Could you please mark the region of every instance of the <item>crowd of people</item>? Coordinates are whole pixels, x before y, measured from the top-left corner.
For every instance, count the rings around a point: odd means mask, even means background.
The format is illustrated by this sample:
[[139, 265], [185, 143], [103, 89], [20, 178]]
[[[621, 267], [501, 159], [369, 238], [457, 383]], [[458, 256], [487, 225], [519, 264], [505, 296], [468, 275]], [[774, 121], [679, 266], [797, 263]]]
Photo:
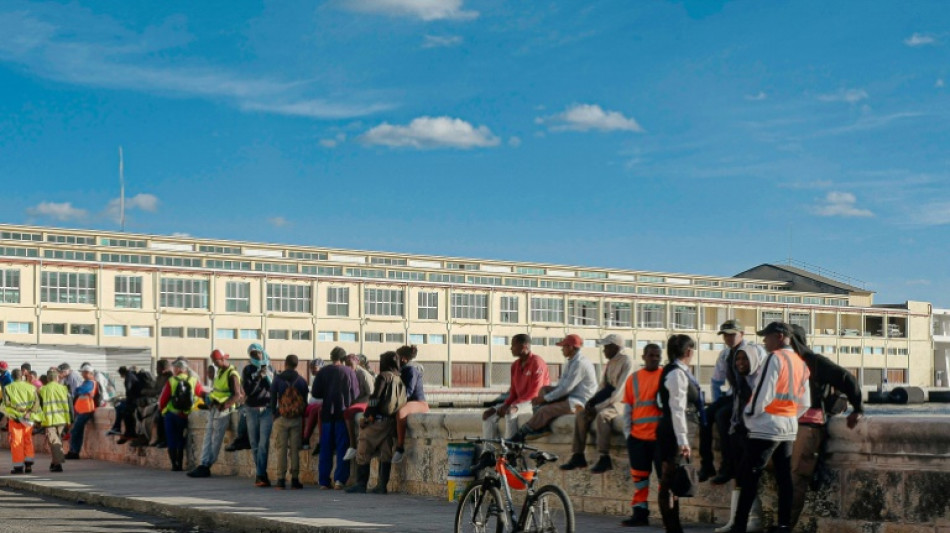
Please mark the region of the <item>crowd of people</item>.
[[[717, 533], [743, 533], [762, 529], [758, 487], [765, 466], [772, 461], [778, 490], [777, 532], [790, 531], [798, 521], [809, 485], [822, 456], [828, 418], [852, 406], [846, 425], [853, 429], [862, 415], [861, 390], [853, 374], [809, 348], [803, 328], [774, 321], [758, 332], [763, 344], [747, 342], [740, 321], [727, 319], [718, 330], [724, 341], [711, 381], [713, 400], [708, 406], [690, 367], [697, 347], [688, 335], [672, 335], [666, 343], [667, 363], [661, 367], [663, 346], [646, 344], [639, 370], [624, 349], [624, 340], [615, 333], [597, 341], [607, 361], [599, 381], [593, 362], [581, 353], [585, 341], [573, 333], [557, 343], [566, 361], [554, 387], [545, 361], [531, 351], [531, 339], [526, 333], [511, 337], [510, 387], [504, 398], [483, 413], [483, 437], [526, 441], [550, 434], [552, 421], [563, 415], [575, 414], [572, 454], [561, 470], [588, 469], [586, 450], [590, 431], [595, 432], [597, 459], [588, 472], [599, 475], [614, 468], [610, 455], [610, 437], [615, 428], [624, 431], [634, 489], [630, 515], [623, 526], [648, 526], [650, 474], [659, 477], [658, 507], [667, 532], [681, 532], [678, 499], [670, 490], [678, 467], [693, 457], [687, 419], [696, 416], [699, 426], [700, 481], [723, 487], [733, 481], [729, 521]], [[213, 375], [203, 384], [184, 358], [157, 361], [155, 378], [146, 370], [119, 368], [126, 394], [116, 405], [116, 422], [109, 432], [121, 445], [166, 447], [172, 471], [182, 471], [189, 414], [196, 409], [206, 409], [208, 424], [201, 447], [199, 464], [186, 475], [195, 478], [210, 477], [234, 411], [241, 411], [237, 438], [225, 450], [250, 449], [256, 469], [255, 486], [285, 489], [289, 472], [291, 489], [301, 489], [299, 452], [311, 448], [311, 438], [318, 434], [312, 453], [319, 456], [318, 483], [321, 489], [386, 493], [392, 465], [403, 460], [408, 415], [429, 412], [415, 345], [382, 354], [376, 375], [365, 357], [334, 347], [328, 365], [317, 359], [310, 362], [311, 384], [298, 373], [299, 357], [288, 354], [278, 374], [263, 347], [255, 342], [248, 347], [249, 363], [239, 373], [226, 353], [215, 349], [211, 354]], [[61, 472], [64, 460], [80, 458], [86, 424], [114, 390], [104, 376], [86, 362], [75, 372], [65, 363], [37, 378], [28, 364], [12, 370], [0, 360], [0, 386], [4, 387], [1, 411], [7, 420], [14, 474], [31, 473], [35, 460], [32, 433], [45, 431], [52, 455], [50, 471]], [[378, 484], [368, 489], [371, 458], [379, 458]], [[270, 453], [277, 453], [277, 479], [272, 483], [266, 470]], [[719, 434], [720, 467], [715, 468], [713, 434]], [[356, 470], [355, 482], [347, 487], [352, 463]]]

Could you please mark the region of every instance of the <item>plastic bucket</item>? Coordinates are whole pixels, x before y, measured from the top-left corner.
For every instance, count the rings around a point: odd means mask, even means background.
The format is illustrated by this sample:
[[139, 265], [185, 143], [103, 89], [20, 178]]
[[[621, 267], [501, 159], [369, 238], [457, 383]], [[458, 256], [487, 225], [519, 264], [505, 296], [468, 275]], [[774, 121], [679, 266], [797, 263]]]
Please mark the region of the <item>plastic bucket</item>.
[[473, 481], [474, 477], [470, 476], [460, 477], [452, 477], [450, 476], [447, 481], [447, 495], [449, 503], [458, 501], [469, 484]]
[[474, 461], [475, 447], [473, 443], [449, 443], [447, 456], [448, 470], [447, 474], [449, 478], [472, 477], [472, 466]]

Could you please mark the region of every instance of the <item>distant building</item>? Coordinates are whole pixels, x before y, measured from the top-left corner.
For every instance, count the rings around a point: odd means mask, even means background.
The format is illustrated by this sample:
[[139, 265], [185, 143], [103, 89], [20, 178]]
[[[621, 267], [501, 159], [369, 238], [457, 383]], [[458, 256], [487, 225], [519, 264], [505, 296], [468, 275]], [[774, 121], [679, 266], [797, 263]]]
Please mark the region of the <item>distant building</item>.
[[261, 341], [276, 362], [291, 352], [303, 358], [325, 357], [336, 344], [377, 361], [380, 353], [405, 343], [418, 344], [429, 384], [459, 387], [506, 386], [509, 376], [511, 335], [529, 332], [535, 350], [552, 365], [552, 377], [557, 377], [563, 359], [554, 343], [568, 333], [579, 333], [586, 341], [585, 352], [597, 362], [602, 358], [593, 340], [614, 332], [626, 339], [627, 348], [639, 353], [648, 342], [663, 344], [671, 333], [686, 333], [697, 339], [699, 350], [695, 371], [707, 383], [721, 344], [717, 326], [728, 318], [739, 318], [749, 335], [775, 319], [799, 324], [809, 331], [812, 347], [860, 375], [865, 385], [876, 385], [885, 374], [891, 383], [931, 384], [935, 373], [930, 304], [916, 301], [894, 306], [873, 305], [873, 293], [790, 265], [763, 264], [735, 277], [680, 274], [374, 252], [72, 229], [0, 225], [0, 339], [24, 343], [148, 348], [156, 358], [188, 357], [196, 370], [206, 367], [208, 353], [216, 346], [243, 361], [248, 343]]

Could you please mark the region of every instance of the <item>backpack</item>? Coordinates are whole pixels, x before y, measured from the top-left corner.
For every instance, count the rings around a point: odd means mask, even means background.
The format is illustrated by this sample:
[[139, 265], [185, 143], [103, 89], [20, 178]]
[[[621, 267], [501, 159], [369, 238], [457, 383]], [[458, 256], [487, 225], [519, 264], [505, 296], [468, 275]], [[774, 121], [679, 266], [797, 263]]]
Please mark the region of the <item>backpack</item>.
[[188, 413], [192, 409], [194, 402], [193, 390], [190, 382], [186, 379], [179, 379], [177, 387], [171, 399], [171, 405], [176, 411]]
[[281, 417], [290, 418], [294, 418], [301, 417], [305, 411], [305, 404], [299, 392], [293, 384], [285, 380], [288, 386], [281, 395], [278, 401], [278, 413]]
[[397, 413], [399, 409], [407, 403], [407, 394], [405, 385], [402, 380], [398, 375], [390, 373], [390, 376], [383, 380], [377, 399], [377, 410], [379, 414], [387, 416], [393, 416]]
[[151, 389], [155, 387], [155, 380], [151, 373], [147, 370], [144, 369], [137, 372], [136, 376], [138, 383], [138, 391], [141, 395], [145, 390]]

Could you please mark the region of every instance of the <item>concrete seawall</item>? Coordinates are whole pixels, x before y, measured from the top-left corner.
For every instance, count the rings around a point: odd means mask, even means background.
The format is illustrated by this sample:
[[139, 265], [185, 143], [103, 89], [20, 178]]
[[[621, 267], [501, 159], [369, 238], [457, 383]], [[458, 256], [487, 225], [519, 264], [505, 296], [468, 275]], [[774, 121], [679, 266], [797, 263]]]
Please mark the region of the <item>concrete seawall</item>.
[[[848, 430], [841, 418], [831, 422], [827, 482], [818, 492], [811, 492], [800, 530], [812, 532], [950, 532], [950, 420], [946, 417], [916, 417], [878, 416], [865, 418], [854, 431]], [[477, 412], [465, 413], [433, 413], [411, 416], [407, 444], [407, 460], [396, 468], [389, 488], [403, 493], [442, 496], [446, 495], [447, 444], [481, 433], [481, 418]], [[613, 470], [603, 475], [592, 475], [585, 471], [562, 472], [553, 465], [545, 468], [541, 475], [542, 482], [553, 481], [565, 487], [579, 511], [620, 515], [628, 515], [632, 486], [624, 443], [617, 433], [612, 446]], [[102, 408], [88, 426], [82, 456], [167, 470], [169, 464], [165, 450], [117, 445], [114, 437], [104, 436], [115, 416], [111, 408]], [[696, 497], [682, 501], [682, 515], [685, 521], [704, 523], [723, 523], [728, 512], [729, 488], [702, 484]], [[553, 424], [554, 435], [533, 442], [535, 446], [568, 459], [574, 418], [564, 416]], [[253, 480], [254, 468], [249, 451], [230, 453], [222, 451], [212, 470], [214, 475], [238, 475]], [[205, 412], [192, 413], [186, 467], [195, 465], [206, 426]], [[767, 520], [773, 520], [776, 499], [773, 482], [766, 476], [762, 493]], [[313, 484], [318, 462], [307, 452], [301, 452], [301, 479]], [[659, 517], [655, 505], [656, 479], [652, 479], [650, 506], [654, 517]], [[38, 451], [46, 449], [44, 439], [37, 438]], [[588, 446], [588, 460], [596, 458], [593, 446]], [[269, 471], [276, 470], [276, 458], [272, 453]], [[232, 418], [232, 428], [236, 428], [237, 415]]]

